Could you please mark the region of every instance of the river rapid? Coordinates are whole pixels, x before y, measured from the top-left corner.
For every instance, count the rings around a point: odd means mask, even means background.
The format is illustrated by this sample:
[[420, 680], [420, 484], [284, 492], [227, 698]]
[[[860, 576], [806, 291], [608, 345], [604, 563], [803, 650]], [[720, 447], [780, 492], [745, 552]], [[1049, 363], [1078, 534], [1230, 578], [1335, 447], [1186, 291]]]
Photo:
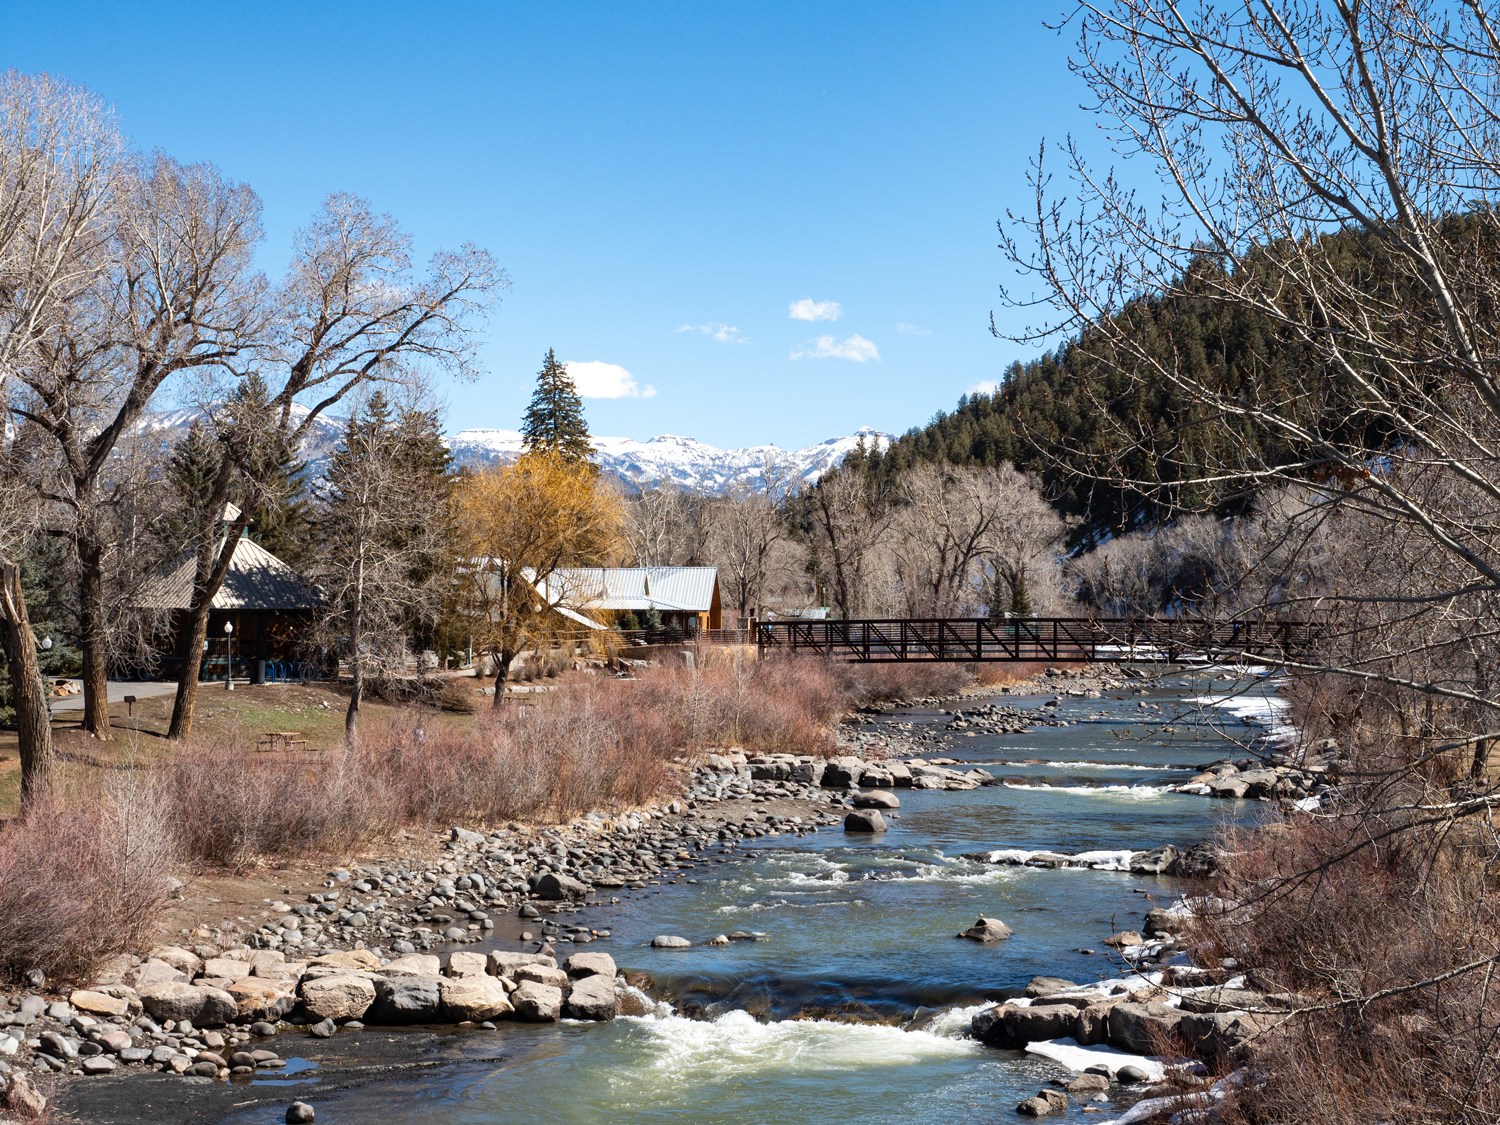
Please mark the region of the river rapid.
[[[1065, 697], [1047, 711], [1070, 724], [1003, 736], [950, 732], [939, 754], [986, 768], [1006, 783], [969, 791], [898, 790], [902, 807], [885, 834], [861, 838], [831, 830], [754, 840], [662, 887], [636, 892], [580, 918], [613, 933], [596, 947], [652, 979], [652, 1012], [603, 1024], [503, 1025], [497, 1030], [428, 1036], [421, 1049], [429, 1068], [349, 1082], [316, 1065], [286, 1083], [285, 1098], [218, 1118], [233, 1125], [270, 1125], [296, 1096], [316, 1105], [318, 1122], [437, 1121], [473, 1125], [525, 1120], [761, 1123], [928, 1122], [1013, 1119], [1015, 1105], [1066, 1070], [1040, 1057], [987, 1048], [964, 1036], [976, 1006], [1018, 993], [1034, 975], [1062, 976], [1080, 983], [1119, 976], [1127, 967], [1103, 942], [1115, 930], [1138, 929], [1147, 909], [1172, 902], [1184, 887], [1175, 879], [1106, 871], [993, 866], [962, 858], [964, 854], [1005, 848], [1073, 852], [1193, 845], [1226, 817], [1254, 815], [1255, 805], [1172, 793], [1201, 763], [1244, 754], [1241, 744], [1257, 736], [1230, 708], [1195, 705], [1204, 694], [1264, 696], [1269, 685], [1210, 668], [1107, 692], [1100, 698]], [[673, 951], [651, 949], [652, 936], [676, 933], [697, 942], [737, 930], [759, 932], [764, 939]], [[986, 946], [953, 937], [980, 915], [1001, 918], [1016, 931], [1012, 939]], [[944, 729], [944, 712], [906, 710], [877, 721]], [[1042, 709], [1051, 697], [1005, 695], [999, 703]], [[1135, 1096], [1117, 1085], [1105, 1109], [1127, 1106]], [[1088, 1120], [1078, 1104], [1049, 1120]], [[399, 1050], [400, 1031], [380, 1035]]]

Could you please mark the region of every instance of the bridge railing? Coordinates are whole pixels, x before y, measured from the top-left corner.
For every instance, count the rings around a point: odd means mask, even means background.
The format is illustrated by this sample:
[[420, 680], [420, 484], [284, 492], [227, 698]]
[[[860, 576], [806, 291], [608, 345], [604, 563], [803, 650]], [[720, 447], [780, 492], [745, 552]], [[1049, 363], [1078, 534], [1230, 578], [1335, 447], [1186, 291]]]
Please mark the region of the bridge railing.
[[1269, 620], [1225, 620], [1038, 617], [997, 619], [962, 618], [779, 621], [758, 623], [755, 640], [761, 653], [817, 653], [826, 657], [861, 662], [894, 662], [916, 660], [955, 662], [1050, 662], [1155, 663], [1194, 659], [1249, 658], [1281, 662], [1309, 651], [1315, 638], [1313, 627], [1304, 622]]

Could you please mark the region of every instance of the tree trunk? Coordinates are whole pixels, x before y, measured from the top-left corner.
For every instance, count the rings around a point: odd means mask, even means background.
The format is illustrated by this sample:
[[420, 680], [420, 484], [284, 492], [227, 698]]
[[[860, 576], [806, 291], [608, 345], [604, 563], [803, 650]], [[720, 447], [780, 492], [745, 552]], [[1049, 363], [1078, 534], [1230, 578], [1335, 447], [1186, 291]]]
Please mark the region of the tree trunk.
[[359, 713], [363, 695], [365, 678], [361, 650], [363, 596], [363, 566], [362, 559], [358, 566], [359, 577], [355, 584], [355, 594], [350, 619], [350, 638], [352, 685], [349, 705], [346, 715], [345, 743], [352, 748], [358, 740]]
[[15, 702], [21, 772], [20, 793], [23, 807], [34, 800], [45, 786], [52, 763], [52, 753], [49, 706], [36, 650], [36, 640], [32, 631], [21, 586], [20, 568], [14, 563], [2, 563], [0, 567], [0, 617], [4, 617], [0, 633], [7, 660]]
[[197, 691], [212, 602], [222, 586], [247, 518], [243, 515], [227, 529], [223, 539], [216, 544], [212, 539], [200, 550], [193, 592], [188, 612], [188, 624], [179, 653], [181, 664], [173, 712], [167, 735], [171, 740], [184, 740], [190, 736]]
[[79, 543], [78, 552], [80, 571], [80, 633], [83, 667], [84, 718], [83, 729], [102, 741], [112, 738], [108, 699], [108, 643], [105, 623], [104, 586], [102, 572], [102, 553], [91, 544]]
[[515, 653], [509, 650], [501, 650], [495, 654], [496, 664], [496, 670], [494, 684], [494, 697], [492, 703], [493, 708], [498, 709], [503, 705], [504, 689]]

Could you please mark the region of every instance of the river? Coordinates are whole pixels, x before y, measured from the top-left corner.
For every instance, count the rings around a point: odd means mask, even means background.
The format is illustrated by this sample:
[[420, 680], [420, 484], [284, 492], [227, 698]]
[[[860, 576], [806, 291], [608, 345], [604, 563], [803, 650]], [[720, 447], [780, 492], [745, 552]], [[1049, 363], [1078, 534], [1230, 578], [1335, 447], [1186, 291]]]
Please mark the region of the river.
[[[756, 840], [671, 885], [636, 893], [587, 917], [613, 934], [598, 946], [627, 968], [651, 974], [660, 1003], [655, 1013], [601, 1025], [501, 1026], [499, 1031], [443, 1034], [422, 1041], [431, 1068], [338, 1088], [313, 1066], [286, 1087], [286, 1100], [220, 1118], [231, 1125], [270, 1125], [295, 1095], [316, 1104], [319, 1123], [436, 1120], [462, 1125], [534, 1120], [567, 1123], [602, 1121], [778, 1123], [1011, 1121], [1015, 1105], [1064, 1070], [1041, 1058], [986, 1048], [962, 1036], [974, 1006], [1018, 992], [1036, 974], [1083, 982], [1121, 975], [1123, 964], [1102, 942], [1115, 930], [1138, 928], [1146, 909], [1171, 902], [1182, 887], [1176, 880], [1114, 872], [990, 866], [961, 858], [964, 853], [1003, 848], [1079, 851], [1194, 844], [1225, 816], [1252, 815], [1255, 806], [1170, 793], [1196, 764], [1241, 753], [1223, 736], [1254, 737], [1229, 708], [1195, 708], [1192, 698], [1229, 688], [1221, 672], [1201, 671], [1093, 698], [1064, 698], [1052, 711], [1070, 724], [1007, 736], [950, 734], [945, 755], [982, 766], [1009, 783], [965, 792], [899, 790], [901, 811], [885, 834], [857, 839], [837, 829]], [[655, 934], [679, 934], [697, 942], [736, 930], [763, 932], [764, 940], [672, 952], [648, 947]], [[1012, 939], [985, 947], [953, 936], [980, 915], [1002, 918], [1016, 931]], [[941, 712], [889, 714], [883, 721], [945, 724]], [[1041, 708], [1048, 697], [1001, 696], [1006, 705]], [[1075, 1107], [1048, 1120], [1089, 1120]], [[1115, 1086], [1117, 1108], [1132, 1096]]]

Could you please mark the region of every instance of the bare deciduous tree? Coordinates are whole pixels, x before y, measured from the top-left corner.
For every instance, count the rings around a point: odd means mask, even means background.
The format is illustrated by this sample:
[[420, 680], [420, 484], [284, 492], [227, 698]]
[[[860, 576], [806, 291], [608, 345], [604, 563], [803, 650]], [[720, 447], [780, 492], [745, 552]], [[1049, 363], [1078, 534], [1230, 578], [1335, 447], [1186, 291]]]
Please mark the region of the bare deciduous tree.
[[[331, 195], [312, 224], [298, 236], [292, 266], [272, 297], [270, 340], [256, 364], [268, 392], [260, 429], [285, 450], [295, 450], [316, 420], [357, 388], [386, 383], [404, 384], [423, 371], [448, 371], [465, 377], [473, 371], [473, 321], [508, 282], [487, 252], [471, 245], [433, 255], [425, 278], [413, 277], [408, 239], [391, 216], [375, 214], [365, 201], [348, 195]], [[211, 601], [223, 583], [251, 508], [243, 504], [241, 515], [216, 539], [210, 530], [202, 535], [188, 619], [180, 652], [182, 668], [168, 735], [181, 739], [189, 734]], [[219, 512], [235, 486], [264, 488], [279, 461], [234, 465], [227, 458], [216, 496]]]

